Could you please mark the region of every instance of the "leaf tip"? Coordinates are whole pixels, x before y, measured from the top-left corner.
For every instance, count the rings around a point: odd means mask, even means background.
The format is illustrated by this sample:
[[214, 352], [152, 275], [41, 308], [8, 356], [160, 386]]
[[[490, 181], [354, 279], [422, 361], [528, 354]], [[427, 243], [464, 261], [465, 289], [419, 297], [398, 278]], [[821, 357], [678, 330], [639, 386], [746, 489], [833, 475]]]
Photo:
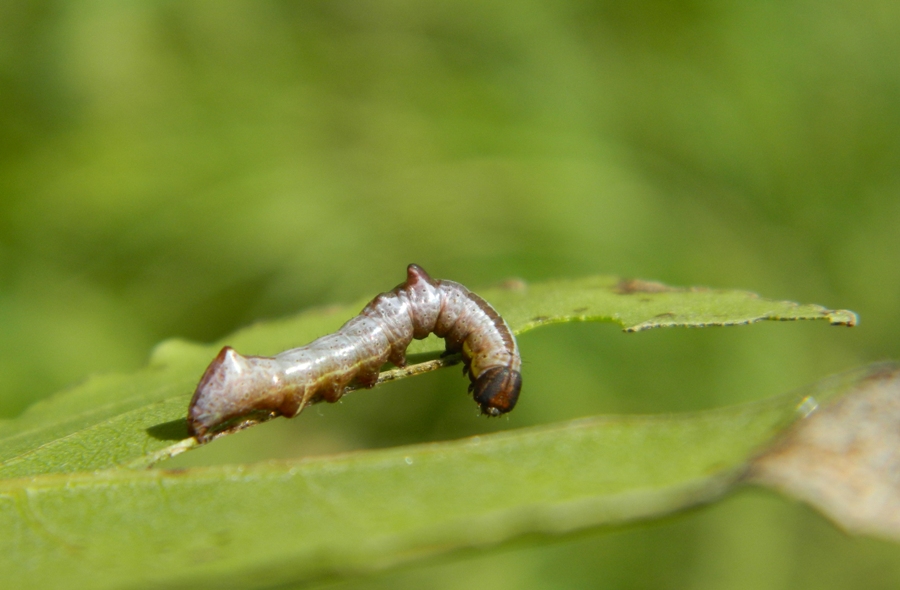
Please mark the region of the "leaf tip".
[[827, 317], [831, 325], [853, 327], [857, 325], [859, 320], [858, 316], [855, 312], [848, 310], [831, 310], [827, 312]]

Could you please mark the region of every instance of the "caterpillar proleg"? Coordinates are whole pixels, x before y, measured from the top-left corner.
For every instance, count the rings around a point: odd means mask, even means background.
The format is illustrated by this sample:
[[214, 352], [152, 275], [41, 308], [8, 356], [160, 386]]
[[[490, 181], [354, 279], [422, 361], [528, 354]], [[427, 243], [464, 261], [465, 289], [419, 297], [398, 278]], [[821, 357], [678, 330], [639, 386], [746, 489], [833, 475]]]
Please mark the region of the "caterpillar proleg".
[[290, 417], [297, 415], [306, 405], [319, 400], [336, 402], [351, 382], [370, 388], [377, 382], [380, 367], [389, 361], [401, 368], [406, 365], [405, 351], [413, 339], [422, 339], [433, 333], [445, 340], [447, 353], [461, 353], [471, 382], [469, 390], [485, 415], [496, 416], [511, 411], [516, 404], [521, 386], [521, 361], [516, 341], [507, 324], [487, 302], [456, 282], [432, 279], [419, 265], [412, 264], [407, 267], [407, 280], [392, 290], [377, 296], [355, 317], [346, 322], [337, 332], [321, 337], [305, 346], [285, 351], [273, 357], [243, 356], [228, 346], [224, 347], [203, 374], [189, 406], [188, 419], [190, 433], [202, 442], [209, 439], [222, 424], [254, 412], [263, 412]]

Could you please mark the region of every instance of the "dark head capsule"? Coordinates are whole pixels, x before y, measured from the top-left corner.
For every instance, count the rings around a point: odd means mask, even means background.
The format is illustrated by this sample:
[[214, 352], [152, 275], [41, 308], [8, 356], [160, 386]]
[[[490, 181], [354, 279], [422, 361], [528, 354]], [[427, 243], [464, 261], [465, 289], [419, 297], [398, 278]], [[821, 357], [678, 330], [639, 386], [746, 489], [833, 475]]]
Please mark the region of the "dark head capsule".
[[497, 416], [510, 411], [514, 408], [517, 402], [522, 382], [521, 374], [517, 371], [504, 367], [493, 367], [480, 375], [473, 383], [473, 397], [480, 407], [483, 413], [492, 416]]

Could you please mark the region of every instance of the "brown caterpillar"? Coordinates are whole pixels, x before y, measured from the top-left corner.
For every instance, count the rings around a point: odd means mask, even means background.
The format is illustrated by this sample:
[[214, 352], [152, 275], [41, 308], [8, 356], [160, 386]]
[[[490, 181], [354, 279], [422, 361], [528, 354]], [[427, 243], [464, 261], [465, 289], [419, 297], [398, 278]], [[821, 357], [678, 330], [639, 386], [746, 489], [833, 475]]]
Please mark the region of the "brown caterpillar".
[[190, 433], [202, 442], [212, 437], [216, 428], [236, 418], [257, 412], [294, 417], [307, 405], [321, 399], [336, 403], [351, 382], [372, 388], [378, 379], [380, 367], [389, 361], [401, 368], [406, 365], [405, 352], [413, 338], [422, 339], [433, 333], [445, 339], [447, 353], [461, 352], [471, 381], [469, 388], [484, 414], [495, 416], [511, 411], [516, 404], [521, 386], [521, 361], [516, 341], [507, 324], [487, 302], [458, 283], [433, 279], [418, 265], [412, 264], [407, 267], [407, 280], [389, 292], [378, 295], [355, 317], [346, 322], [337, 332], [322, 337], [305, 346], [283, 352], [274, 357], [242, 356], [230, 347], [224, 347], [206, 370], [199, 383], [189, 406], [188, 421]]

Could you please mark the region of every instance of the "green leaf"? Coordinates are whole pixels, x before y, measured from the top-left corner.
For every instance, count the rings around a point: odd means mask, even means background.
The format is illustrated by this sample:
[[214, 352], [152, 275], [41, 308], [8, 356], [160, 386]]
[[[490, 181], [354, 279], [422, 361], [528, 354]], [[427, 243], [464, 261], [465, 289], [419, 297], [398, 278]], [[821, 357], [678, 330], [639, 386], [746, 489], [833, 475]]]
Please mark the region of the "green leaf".
[[330, 458], [183, 470], [114, 470], [88, 474], [56, 474], [0, 482], [0, 564], [6, 581], [16, 588], [109, 588], [127, 585], [179, 587], [266, 587], [382, 568], [401, 562], [463, 548], [490, 546], [528, 534], [551, 535], [659, 516], [718, 498], [738, 481], [749, 458], [797, 416], [803, 393], [694, 414], [667, 416], [600, 417], [449, 442], [356, 453]]
[[[95, 377], [72, 389], [34, 405], [19, 418], [0, 422], [0, 478], [12, 478], [43, 474], [99, 470], [119, 466], [144, 467], [195, 445], [187, 436], [185, 417], [187, 406], [199, 376], [223, 344], [230, 344], [242, 353], [268, 355], [307, 343], [319, 336], [334, 331], [365, 304], [359, 304], [309, 311], [288, 319], [257, 324], [207, 347], [175, 340], [162, 343], [156, 349], [147, 368], [131, 374]], [[517, 335], [544, 324], [574, 321], [603, 321], [620, 323], [628, 332], [657, 327], [744, 324], [764, 320], [824, 319], [836, 325], [854, 325], [857, 319], [852, 312], [828, 310], [819, 306], [767, 300], [748, 292], [671, 288], [657, 283], [608, 277], [595, 277], [528, 285], [517, 282], [480, 292], [507, 320]], [[442, 342], [434, 337], [413, 343], [408, 351], [413, 362], [435, 358], [443, 348]]]
[[15, 588], [214, 587], [261, 588], [371, 571], [416, 559], [461, 549], [492, 546], [526, 535], [555, 535], [657, 517], [714, 500], [743, 481], [751, 460], [792, 422], [804, 423], [813, 409], [886, 375], [895, 380], [898, 368], [875, 365], [843, 374], [801, 391], [743, 405], [683, 415], [599, 417], [448, 442], [355, 453], [337, 457], [182, 470], [111, 470], [93, 473], [55, 474], [0, 482], [0, 563], [6, 582]]

